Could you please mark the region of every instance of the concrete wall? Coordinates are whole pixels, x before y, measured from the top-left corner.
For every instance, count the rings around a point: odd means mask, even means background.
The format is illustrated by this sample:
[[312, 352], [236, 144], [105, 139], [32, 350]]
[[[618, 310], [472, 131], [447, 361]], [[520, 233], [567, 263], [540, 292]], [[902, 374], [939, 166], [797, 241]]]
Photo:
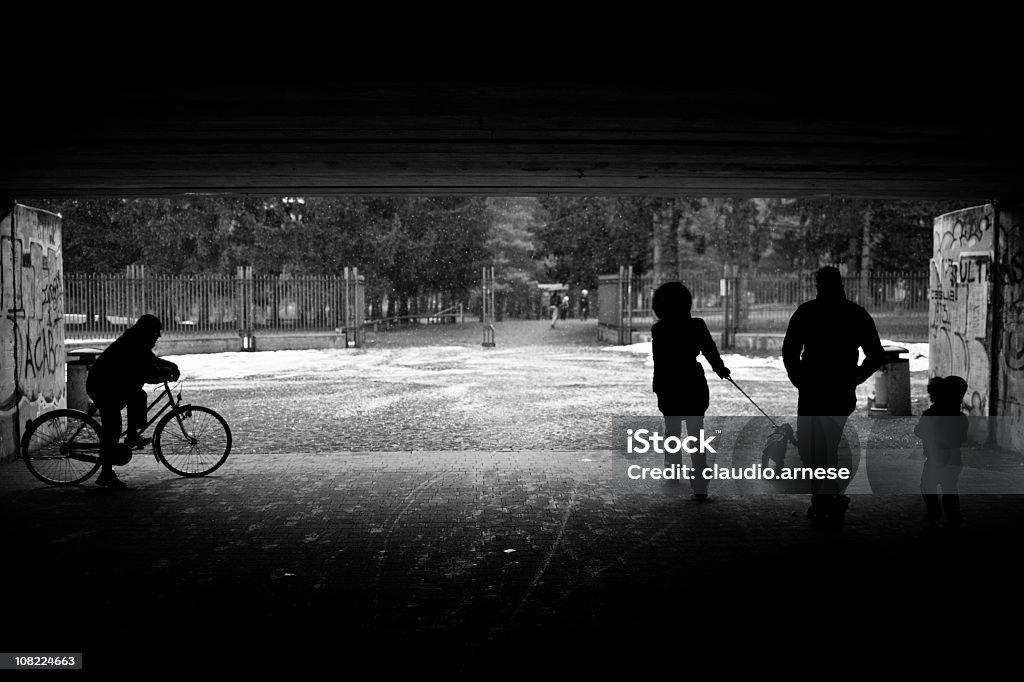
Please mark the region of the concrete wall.
[[0, 308], [3, 314], [0, 320], [0, 461], [18, 456], [18, 440], [26, 422], [42, 412], [65, 406], [66, 386], [63, 315], [63, 285], [60, 217], [47, 212], [16, 205], [12, 212], [8, 206], [0, 223]]
[[966, 380], [969, 388], [965, 399], [971, 416], [989, 416], [989, 397], [991, 382], [992, 321], [991, 316], [992, 289], [990, 280], [995, 236], [993, 207], [987, 205], [946, 214], [935, 219], [933, 231], [933, 256], [930, 262], [929, 367], [930, 376], [958, 375]]
[[1010, 208], [1000, 207], [998, 215], [998, 261], [997, 280], [1000, 286], [996, 312], [998, 321], [997, 358], [995, 365], [995, 413], [1000, 416], [996, 421], [998, 443], [1019, 452], [1024, 452], [1024, 226], [1024, 210], [1018, 207]]
[[967, 380], [966, 410], [972, 416], [998, 418], [990, 421], [972, 420], [971, 440], [978, 441], [990, 440], [1002, 446], [1019, 451], [1024, 450], [1024, 294], [1024, 238], [1021, 234], [1021, 212], [1017, 209], [986, 205], [953, 212], [934, 219], [933, 256], [931, 260], [929, 333], [930, 376], [959, 375]]
[[[767, 333], [736, 333], [735, 338], [735, 347], [727, 352], [750, 353], [764, 353], [781, 354], [785, 334]], [[618, 343], [619, 334], [618, 329], [599, 324], [598, 329], [598, 337], [600, 341], [611, 343]], [[646, 343], [651, 341], [651, 333], [649, 329], [633, 330], [631, 334], [631, 343]], [[720, 343], [721, 330], [710, 330], [716, 344]]]
[[[302, 332], [293, 334], [283, 333], [269, 333], [256, 336], [256, 351], [330, 349], [346, 349], [346, 335], [332, 332]], [[242, 351], [241, 338], [237, 335], [211, 336], [197, 336], [191, 337], [161, 337], [154, 350], [157, 355], [162, 356], [209, 353], [238, 352]], [[82, 348], [105, 349], [110, 341], [67, 341], [67, 351]]]

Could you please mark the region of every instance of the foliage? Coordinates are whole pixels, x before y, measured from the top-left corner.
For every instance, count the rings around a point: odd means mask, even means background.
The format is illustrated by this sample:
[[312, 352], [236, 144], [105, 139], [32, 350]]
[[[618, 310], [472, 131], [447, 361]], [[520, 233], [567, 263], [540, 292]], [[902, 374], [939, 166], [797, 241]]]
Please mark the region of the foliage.
[[653, 214], [656, 204], [653, 200], [631, 197], [579, 197], [555, 195], [541, 197], [540, 202], [551, 217], [546, 223], [539, 226], [536, 232], [540, 247], [539, 254], [546, 262], [548, 279], [574, 287], [593, 288], [599, 275], [617, 272], [620, 265], [632, 265], [638, 272], [648, 269], [650, 261], [650, 244]]
[[621, 197], [547, 195], [538, 197], [234, 197], [200, 196], [179, 198], [62, 200], [26, 202], [63, 215], [64, 267], [67, 272], [121, 272], [126, 265], [140, 264], [157, 273], [229, 273], [244, 264], [261, 273], [336, 274], [345, 266], [357, 266], [366, 277], [369, 300], [406, 300], [431, 291], [462, 298], [479, 287], [481, 266], [495, 266], [499, 312], [529, 314], [536, 281], [562, 282], [574, 289], [595, 288], [599, 276], [630, 264], [636, 272], [657, 271], [666, 277], [721, 272], [722, 264], [733, 264], [747, 271], [807, 271], [828, 263], [844, 264], [848, 269], [899, 270], [925, 266], [930, 255], [932, 218], [961, 206], [947, 202], [862, 200], [843, 198], [768, 199]]
[[65, 270], [69, 272], [117, 272], [132, 264], [142, 264], [157, 273], [229, 273], [242, 264], [264, 273], [337, 274], [344, 266], [358, 266], [380, 289], [410, 296], [422, 290], [464, 291], [476, 283], [480, 265], [488, 260], [485, 245], [488, 227], [483, 199], [439, 197], [364, 198], [192, 197], [180, 199], [37, 201], [32, 204], [62, 214]]

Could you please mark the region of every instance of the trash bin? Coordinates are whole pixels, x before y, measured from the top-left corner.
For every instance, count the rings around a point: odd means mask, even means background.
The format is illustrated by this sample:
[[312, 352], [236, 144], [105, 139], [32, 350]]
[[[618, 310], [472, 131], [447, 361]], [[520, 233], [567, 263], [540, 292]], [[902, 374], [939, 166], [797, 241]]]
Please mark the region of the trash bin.
[[86, 383], [89, 370], [102, 351], [97, 349], [89, 348], [81, 348], [67, 352], [67, 407], [83, 411], [88, 411], [89, 399], [86, 392]]
[[911, 416], [909, 359], [901, 358], [899, 354], [909, 352], [906, 348], [895, 346], [884, 346], [882, 367], [875, 373], [875, 392], [874, 403], [870, 410], [870, 414], [894, 416]]

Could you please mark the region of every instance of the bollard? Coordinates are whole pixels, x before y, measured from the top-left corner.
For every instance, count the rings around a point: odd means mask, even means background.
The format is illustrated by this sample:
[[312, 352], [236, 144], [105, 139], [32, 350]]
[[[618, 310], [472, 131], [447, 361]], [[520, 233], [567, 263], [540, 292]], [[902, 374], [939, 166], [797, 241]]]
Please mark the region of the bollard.
[[883, 365], [875, 374], [875, 395], [874, 404], [869, 411], [870, 415], [905, 416], [911, 415], [909, 360], [900, 357], [900, 353], [906, 353], [908, 349], [897, 346], [883, 346]]
[[82, 348], [67, 352], [67, 408], [88, 412], [89, 400], [86, 390], [86, 384], [89, 370], [102, 351], [97, 349], [89, 348]]

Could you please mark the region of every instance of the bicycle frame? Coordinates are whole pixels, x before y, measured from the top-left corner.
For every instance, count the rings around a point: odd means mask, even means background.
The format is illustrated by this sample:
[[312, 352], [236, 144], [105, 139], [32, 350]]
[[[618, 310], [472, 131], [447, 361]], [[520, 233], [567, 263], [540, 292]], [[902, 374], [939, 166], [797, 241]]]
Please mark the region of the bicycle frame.
[[[147, 406], [146, 410], [147, 416], [147, 420], [140, 433], [144, 433], [169, 409], [175, 409], [182, 405], [179, 392], [177, 400], [174, 396], [167, 381], [163, 381], [163, 390], [158, 392], [155, 398]], [[98, 406], [90, 402], [87, 412], [87, 414], [91, 419], [99, 410]], [[148, 416], [153, 407], [162, 400], [166, 400], [163, 405], [152, 417]], [[75, 440], [84, 426], [84, 423], [71, 435], [70, 440]], [[75, 449], [90, 449], [86, 445], [78, 444]], [[180, 428], [184, 429], [179, 415], [177, 419]], [[122, 434], [127, 431], [121, 431]]]
[[[180, 391], [176, 401], [167, 381], [163, 381], [163, 390], [158, 392], [153, 401], [148, 404], [146, 409], [147, 417], [154, 406], [159, 402], [166, 397], [166, 403], [150, 418], [148, 418], [140, 433], [144, 433], [150, 426], [156, 422], [163, 413], [169, 409], [173, 409], [181, 405], [180, 396]], [[90, 402], [88, 410], [88, 416], [93, 417], [99, 410], [98, 406]]]

